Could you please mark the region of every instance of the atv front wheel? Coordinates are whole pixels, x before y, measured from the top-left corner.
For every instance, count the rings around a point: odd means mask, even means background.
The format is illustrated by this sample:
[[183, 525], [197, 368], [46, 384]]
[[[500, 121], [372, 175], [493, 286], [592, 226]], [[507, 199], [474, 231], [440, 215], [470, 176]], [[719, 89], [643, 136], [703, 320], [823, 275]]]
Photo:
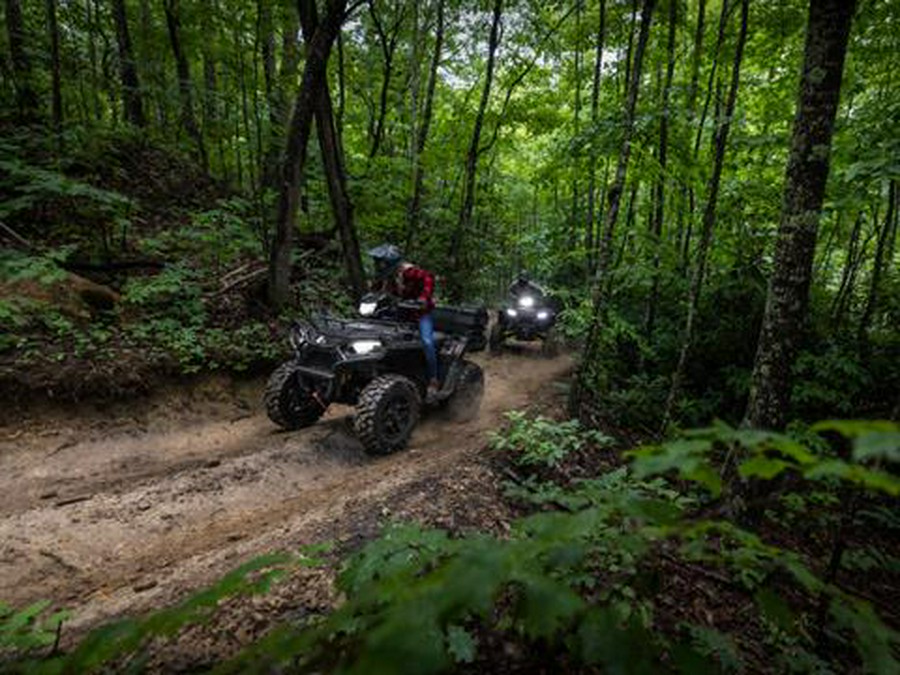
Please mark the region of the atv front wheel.
[[455, 391], [449, 401], [447, 409], [451, 419], [460, 422], [470, 421], [477, 417], [484, 391], [484, 374], [482, 368], [473, 362], [465, 361], [459, 374]]
[[413, 382], [401, 375], [384, 375], [372, 380], [362, 391], [359, 397], [354, 424], [355, 432], [368, 453], [379, 455], [389, 454], [405, 447], [418, 420], [421, 403], [418, 391]]
[[297, 373], [297, 365], [292, 362], [287, 362], [278, 367], [269, 377], [264, 396], [265, 410], [272, 421], [285, 429], [294, 430], [308, 426], [316, 422], [324, 412], [325, 408], [303, 384], [301, 376]]

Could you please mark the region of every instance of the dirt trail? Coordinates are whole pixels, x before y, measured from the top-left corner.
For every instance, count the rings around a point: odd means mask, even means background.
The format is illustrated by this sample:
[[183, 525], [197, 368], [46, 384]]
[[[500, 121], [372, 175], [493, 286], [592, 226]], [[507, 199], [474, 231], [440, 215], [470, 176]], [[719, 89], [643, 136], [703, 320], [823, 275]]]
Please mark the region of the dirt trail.
[[379, 511], [388, 498], [447, 472], [467, 454], [483, 448], [486, 430], [499, 425], [504, 411], [526, 405], [539, 389], [571, 370], [571, 358], [564, 356], [549, 360], [530, 352], [478, 358], [486, 372], [486, 393], [478, 420], [460, 425], [432, 415], [419, 425], [408, 450], [385, 458], [369, 458], [349, 432], [350, 408], [332, 408], [319, 424], [298, 432], [278, 431], [260, 409], [261, 382], [237, 385], [222, 380], [192, 390], [164, 393], [152, 400], [79, 411], [77, 418], [26, 420], [0, 430], [0, 600], [17, 605], [44, 598], [75, 610], [70, 626], [83, 627], [109, 617], [168, 604], [215, 579], [254, 555], [320, 540], [324, 526], [339, 519], [349, 507]]

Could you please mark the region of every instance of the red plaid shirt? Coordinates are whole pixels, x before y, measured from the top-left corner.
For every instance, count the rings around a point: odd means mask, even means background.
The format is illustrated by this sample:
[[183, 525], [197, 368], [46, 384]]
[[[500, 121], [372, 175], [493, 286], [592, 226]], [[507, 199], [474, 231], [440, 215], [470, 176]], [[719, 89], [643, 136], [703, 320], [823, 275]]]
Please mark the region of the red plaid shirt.
[[435, 279], [433, 273], [414, 265], [407, 263], [400, 265], [395, 281], [395, 291], [398, 296], [404, 299], [417, 299], [425, 302], [425, 308], [422, 313], [425, 314], [431, 311], [435, 305], [433, 297]]

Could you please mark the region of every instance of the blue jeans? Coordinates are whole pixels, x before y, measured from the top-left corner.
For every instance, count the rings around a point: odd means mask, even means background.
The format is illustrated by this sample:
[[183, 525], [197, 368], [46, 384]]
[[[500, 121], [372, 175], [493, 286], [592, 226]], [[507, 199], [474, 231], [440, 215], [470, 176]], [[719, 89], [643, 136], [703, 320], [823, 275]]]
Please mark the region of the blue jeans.
[[422, 316], [419, 321], [419, 327], [420, 335], [424, 348], [427, 365], [427, 370], [429, 381], [437, 379], [438, 371], [436, 349], [434, 337], [434, 325], [432, 315], [429, 313]]

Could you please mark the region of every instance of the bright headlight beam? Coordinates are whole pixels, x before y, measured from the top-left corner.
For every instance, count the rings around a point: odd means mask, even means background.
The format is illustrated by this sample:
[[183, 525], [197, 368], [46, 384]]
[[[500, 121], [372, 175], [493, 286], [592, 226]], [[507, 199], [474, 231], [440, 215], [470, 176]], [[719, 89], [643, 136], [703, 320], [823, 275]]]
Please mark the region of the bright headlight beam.
[[525, 296], [519, 299], [519, 305], [524, 308], [530, 308], [534, 306], [534, 298], [530, 296]]
[[537, 319], [540, 320], [546, 320], [549, 316], [548, 312], [546, 311], [539, 311], [537, 314]]
[[377, 340], [359, 340], [351, 343], [351, 347], [356, 354], [367, 354], [382, 347], [381, 342]]
[[516, 310], [512, 308], [508, 308], [506, 311], [507, 315], [511, 317], [515, 317], [517, 315], [517, 311]]
[[369, 316], [373, 314], [377, 306], [377, 303], [371, 302], [362, 302], [359, 307], [359, 311], [360, 315], [365, 316]]

